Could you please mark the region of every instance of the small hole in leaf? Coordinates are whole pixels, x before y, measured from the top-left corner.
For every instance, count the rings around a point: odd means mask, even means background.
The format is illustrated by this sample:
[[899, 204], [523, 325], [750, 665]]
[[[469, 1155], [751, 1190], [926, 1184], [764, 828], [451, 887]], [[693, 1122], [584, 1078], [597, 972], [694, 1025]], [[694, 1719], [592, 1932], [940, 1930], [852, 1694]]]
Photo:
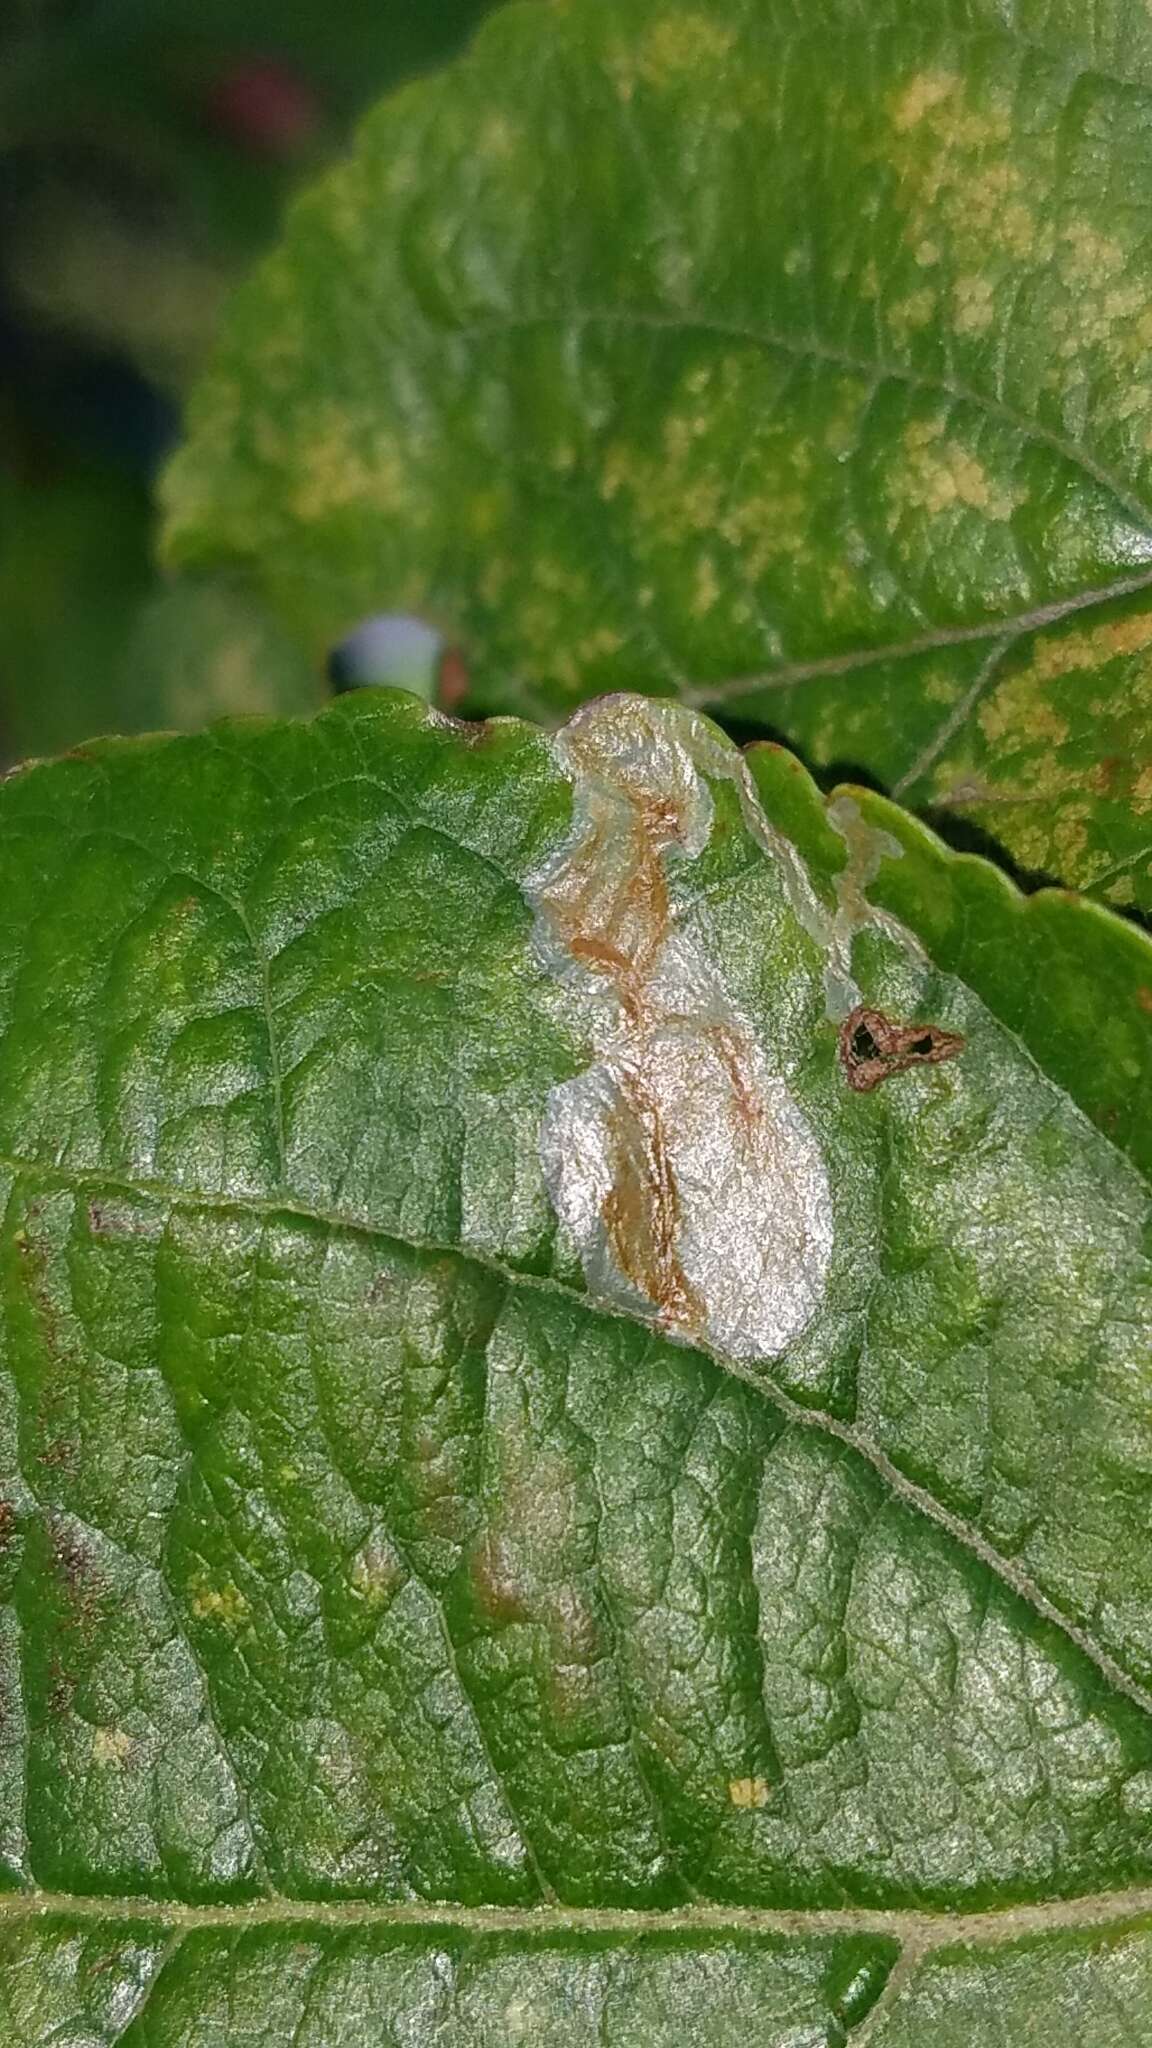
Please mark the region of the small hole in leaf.
[[965, 1048], [964, 1037], [935, 1025], [904, 1023], [875, 1010], [860, 1005], [845, 1018], [840, 1028], [839, 1047], [842, 1069], [852, 1090], [868, 1093], [889, 1077], [923, 1063], [937, 1064], [955, 1057]]

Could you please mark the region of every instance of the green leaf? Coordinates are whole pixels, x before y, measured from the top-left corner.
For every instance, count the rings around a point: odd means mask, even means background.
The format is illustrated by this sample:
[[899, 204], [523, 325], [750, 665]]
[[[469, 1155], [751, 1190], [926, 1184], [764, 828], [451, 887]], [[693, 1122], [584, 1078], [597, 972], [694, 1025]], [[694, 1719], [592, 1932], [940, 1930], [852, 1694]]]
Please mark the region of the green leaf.
[[1013, 894], [1005, 880], [859, 791], [825, 800], [778, 749], [742, 757], [699, 715], [637, 696], [602, 700], [552, 738], [511, 721], [464, 728], [397, 692], [363, 692], [311, 725], [238, 724], [186, 739], [104, 742], [0, 787], [0, 1869], [0, 2002], [18, 2048], [75, 2034], [127, 2048], [442, 2037], [448, 2042], [886, 2044], [927, 2037], [1000, 2048], [1004, 2012], [1072, 2013], [1086, 2048], [1110, 2048], [1147, 2008], [1152, 1870], [1152, 1602], [1147, 1203], [1149, 1045], [1111, 1020], [1152, 988], [1152, 944], [1093, 905]]
[[600, 1934], [500, 1934], [477, 1927], [403, 1932], [328, 1922], [187, 1930], [174, 1954], [169, 1925], [102, 1923], [67, 1917], [0, 1929], [0, 1969], [7, 1969], [10, 2048], [51, 2048], [62, 2025], [82, 2017], [93, 2048], [197, 2048], [216, 2044], [278, 2044], [299, 2039], [303, 2048], [358, 2048], [378, 2040], [436, 2041], [437, 2048], [476, 2048], [522, 2042], [540, 2048], [677, 2048], [687, 2037], [707, 2048], [754, 2042], [757, 2048], [844, 2048], [848, 2027], [868, 2011], [892, 1963], [893, 1945], [880, 1937], [815, 1937], [801, 1944], [770, 1935]]
[[237, 301], [169, 482], [170, 548], [179, 560], [243, 558], [311, 645], [334, 640], [365, 612], [422, 610], [469, 650], [477, 705], [550, 715], [608, 687], [669, 693], [780, 733], [820, 769], [866, 771], [914, 805], [952, 813], [994, 834], [1015, 860], [1121, 902], [1152, 908], [1149, 647], [1152, 564], [1152, 296], [1146, 259], [1152, 168], [1150, 19], [1135, 0], [1082, 9], [978, 0], [842, 0], [814, 11], [762, 0], [625, 0], [612, 8], [580, 0], [560, 8], [512, 7], [490, 22], [467, 59], [377, 111], [350, 159], [293, 211], [283, 244]]
[[1058, 2042], [1061, 2048], [1123, 2048], [1145, 2036], [1152, 2007], [1152, 1930], [1147, 1921], [1073, 1939], [1035, 1938], [983, 1954], [970, 1947], [945, 1950], [927, 1960], [907, 1989], [869, 2035], [870, 2048], [921, 2048], [926, 2040], [945, 2048], [998, 2048], [998, 2043], [1032, 2040]]

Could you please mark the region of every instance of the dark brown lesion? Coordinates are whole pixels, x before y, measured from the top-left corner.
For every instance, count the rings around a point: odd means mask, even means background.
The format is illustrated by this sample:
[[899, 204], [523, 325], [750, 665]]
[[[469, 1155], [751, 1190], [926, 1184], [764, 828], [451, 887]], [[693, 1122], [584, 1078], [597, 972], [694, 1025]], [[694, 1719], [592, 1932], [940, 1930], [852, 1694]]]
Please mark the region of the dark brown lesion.
[[[542, 908], [557, 937], [574, 960], [613, 987], [632, 1048], [627, 1072], [614, 1075], [618, 1092], [609, 1120], [611, 1187], [601, 1206], [601, 1223], [618, 1270], [657, 1308], [660, 1328], [698, 1335], [705, 1325], [705, 1306], [686, 1276], [679, 1254], [680, 1198], [657, 1077], [652, 1076], [653, 1028], [661, 1010], [653, 986], [674, 921], [665, 859], [671, 849], [688, 843], [692, 819], [686, 796], [631, 785], [618, 762], [608, 775], [595, 747], [580, 764], [591, 780], [590, 813], [564, 870], [542, 897]], [[749, 1100], [746, 1113], [750, 1124], [755, 1110]]]
[[715, 1049], [728, 1078], [733, 1119], [737, 1135], [748, 1145], [759, 1135], [764, 1126], [765, 1112], [748, 1056], [748, 1049], [736, 1032], [726, 1023], [706, 1025], [705, 1034]]
[[613, 1152], [612, 1186], [602, 1205], [602, 1221], [618, 1267], [639, 1291], [657, 1306], [662, 1327], [698, 1333], [705, 1322], [704, 1305], [689, 1282], [677, 1251], [680, 1210], [679, 1191], [671, 1160], [660, 1101], [638, 1074], [620, 1082], [620, 1095], [610, 1123]]
[[565, 873], [562, 887], [545, 897], [545, 909], [556, 932], [574, 958], [613, 982], [628, 1014], [638, 1018], [644, 1007], [646, 990], [670, 931], [671, 911], [663, 857], [670, 846], [683, 840], [686, 824], [674, 799], [635, 794], [622, 785], [618, 793], [628, 802], [624, 818], [616, 807], [590, 821], [578, 850]]
[[965, 1049], [965, 1037], [932, 1024], [899, 1022], [870, 1007], [861, 1005], [853, 1009], [841, 1024], [839, 1035], [840, 1062], [850, 1087], [859, 1092], [870, 1092], [888, 1077], [918, 1065], [937, 1064], [955, 1057]]

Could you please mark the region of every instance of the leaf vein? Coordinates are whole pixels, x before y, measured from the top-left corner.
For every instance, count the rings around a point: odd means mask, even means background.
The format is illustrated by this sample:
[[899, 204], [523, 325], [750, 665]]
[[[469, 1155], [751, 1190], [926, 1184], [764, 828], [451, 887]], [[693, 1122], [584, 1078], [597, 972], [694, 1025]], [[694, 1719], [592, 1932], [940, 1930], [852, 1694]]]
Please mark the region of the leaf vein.
[[[749, 1385], [793, 1422], [845, 1444], [873, 1468], [893, 1495], [942, 1529], [979, 1560], [1040, 1617], [1075, 1645], [1108, 1683], [1152, 1718], [1152, 1689], [1133, 1677], [1090, 1633], [1050, 1599], [1027, 1573], [996, 1549], [980, 1531], [903, 1473], [882, 1448], [856, 1427], [799, 1402], [762, 1374], [700, 1343], [695, 1348], [718, 1368]], [[590, 1316], [604, 1315], [643, 1328], [638, 1318], [552, 1277], [524, 1272], [474, 1247], [418, 1237], [357, 1216], [331, 1212], [271, 1196], [215, 1196], [127, 1175], [88, 1170], [74, 1171], [0, 1155], [0, 1170], [75, 1190], [96, 1185], [179, 1207], [221, 1214], [244, 1214], [302, 1222], [383, 1240], [410, 1252], [452, 1257], [490, 1271], [508, 1286], [545, 1293], [579, 1306]]]

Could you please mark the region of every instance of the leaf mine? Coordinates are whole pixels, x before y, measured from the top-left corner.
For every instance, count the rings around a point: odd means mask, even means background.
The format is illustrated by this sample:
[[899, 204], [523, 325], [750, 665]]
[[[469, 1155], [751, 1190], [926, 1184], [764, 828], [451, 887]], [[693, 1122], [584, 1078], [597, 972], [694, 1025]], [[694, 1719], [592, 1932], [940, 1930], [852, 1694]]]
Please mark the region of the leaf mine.
[[[576, 1244], [592, 1291], [689, 1341], [708, 1341], [735, 1358], [776, 1356], [807, 1326], [824, 1294], [833, 1236], [829, 1181], [818, 1141], [712, 962], [673, 917], [669, 884], [676, 862], [695, 859], [709, 842], [713, 807], [704, 771], [736, 780], [743, 804], [752, 804], [741, 761], [696, 714], [641, 698], [615, 697], [594, 702], [579, 712], [554, 743], [575, 792], [573, 831], [533, 888], [543, 957], [582, 1012], [595, 1057], [587, 1070], [550, 1091], [541, 1139], [545, 1176], [553, 1204]], [[803, 903], [807, 924], [826, 939], [826, 922], [814, 898]], [[770, 827], [761, 819], [760, 842], [777, 853]], [[805, 882], [799, 868], [788, 877], [794, 899]]]

